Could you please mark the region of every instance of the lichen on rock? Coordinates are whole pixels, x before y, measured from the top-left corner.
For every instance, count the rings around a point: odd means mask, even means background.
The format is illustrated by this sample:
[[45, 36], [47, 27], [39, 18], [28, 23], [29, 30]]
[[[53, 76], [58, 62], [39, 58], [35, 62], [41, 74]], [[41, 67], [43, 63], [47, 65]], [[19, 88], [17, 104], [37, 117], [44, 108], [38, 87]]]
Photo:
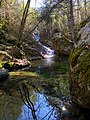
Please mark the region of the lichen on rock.
[[90, 22], [86, 24], [85, 27], [82, 28], [79, 33], [79, 38], [80, 38], [75, 49], [72, 51], [69, 59], [70, 65], [70, 75], [69, 73], [70, 81], [70, 90], [72, 101], [76, 104], [82, 107], [83, 108], [85, 108], [90, 109]]

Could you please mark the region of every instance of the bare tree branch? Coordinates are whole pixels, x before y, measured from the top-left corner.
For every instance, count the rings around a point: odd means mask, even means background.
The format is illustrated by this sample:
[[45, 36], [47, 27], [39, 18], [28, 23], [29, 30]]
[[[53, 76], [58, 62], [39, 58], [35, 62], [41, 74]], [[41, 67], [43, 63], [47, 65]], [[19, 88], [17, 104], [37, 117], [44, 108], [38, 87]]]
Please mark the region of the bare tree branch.
[[[32, 114], [33, 120], [37, 120], [37, 118], [35, 112], [36, 112], [34, 108], [33, 102], [30, 100], [29, 91], [27, 87], [24, 83], [22, 83], [23, 91], [24, 91], [25, 101], [22, 93], [22, 91], [19, 86], [17, 86], [20, 93], [22, 99], [25, 105], [30, 109]], [[27, 103], [26, 104], [26, 102], [27, 102]]]
[[59, 0], [56, 4], [51, 7], [51, 8], [43, 17], [36, 25], [31, 31], [29, 31], [27, 35], [24, 39], [28, 38], [29, 34], [31, 34], [38, 26], [43, 20], [43, 19], [47, 17], [47, 16], [59, 3], [65, 1], [63, 0]]
[[33, 103], [30, 99], [29, 95], [29, 91], [27, 87], [24, 83], [22, 83], [24, 92], [25, 92], [25, 97], [28, 104], [31, 110], [33, 118], [33, 120], [37, 120], [36, 114], [35, 113], [35, 109]]
[[18, 35], [19, 37], [18, 42], [20, 42], [22, 35], [22, 34], [25, 24], [28, 13], [29, 8], [31, 0], [28, 0], [24, 10], [22, 19], [21, 24]]

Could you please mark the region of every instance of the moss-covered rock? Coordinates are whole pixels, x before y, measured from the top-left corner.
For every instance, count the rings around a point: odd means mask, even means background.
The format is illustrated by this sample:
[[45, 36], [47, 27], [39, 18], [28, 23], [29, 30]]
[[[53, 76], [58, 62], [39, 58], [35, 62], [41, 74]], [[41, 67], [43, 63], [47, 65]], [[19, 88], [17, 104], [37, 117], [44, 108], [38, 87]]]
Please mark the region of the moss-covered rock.
[[69, 39], [64, 36], [59, 35], [55, 35], [52, 40], [53, 42], [53, 47], [55, 51], [58, 56], [61, 56], [61, 54], [68, 55], [70, 55], [70, 51], [71, 45], [69, 40], [67, 40]]
[[70, 89], [72, 101], [76, 104], [84, 108], [90, 109], [90, 46], [89, 48], [90, 44], [90, 31], [89, 33], [90, 27], [90, 22], [86, 24], [84, 28], [82, 28], [80, 32], [81, 34], [79, 41], [76, 47], [71, 53], [69, 60], [70, 64]]
[[8, 54], [9, 54], [14, 58], [21, 59], [23, 55], [23, 52], [22, 54], [23, 50], [22, 52], [18, 47], [14, 46], [10, 46], [6, 47], [6, 48], [5, 52], [6, 50]]
[[12, 55], [11, 57], [7, 52], [3, 51], [0, 51], [0, 61], [8, 61], [12, 59]]

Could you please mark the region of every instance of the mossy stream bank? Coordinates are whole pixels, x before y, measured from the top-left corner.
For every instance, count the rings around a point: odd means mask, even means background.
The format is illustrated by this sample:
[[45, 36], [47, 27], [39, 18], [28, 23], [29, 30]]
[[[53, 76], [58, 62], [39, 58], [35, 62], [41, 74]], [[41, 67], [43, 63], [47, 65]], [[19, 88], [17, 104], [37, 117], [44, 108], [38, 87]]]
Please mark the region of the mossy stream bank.
[[[29, 68], [26, 68], [20, 71], [14, 72], [10, 72], [10, 80], [9, 80], [1, 86], [0, 87], [0, 108], [2, 108], [1, 112], [0, 113], [0, 120], [6, 119], [5, 118], [5, 117], [10, 120], [14, 120], [12, 119], [19, 120], [23, 120], [27, 118], [31, 120], [34, 120], [32, 114], [30, 107], [29, 109], [30, 101], [27, 100], [31, 100], [33, 104], [35, 111], [36, 109], [35, 115], [36, 113], [37, 120], [41, 120], [43, 118], [46, 120], [50, 117], [50, 120], [54, 120], [59, 119], [63, 120], [68, 119], [72, 120], [77, 119], [81, 117], [81, 114], [79, 110], [77, 109], [73, 109], [73, 108], [70, 103], [69, 87], [68, 80], [68, 67], [67, 60], [60, 61], [58, 62], [54, 62], [54, 60], [51, 60], [51, 62], [46, 60], [42, 60], [38, 61], [34, 61], [32, 64], [33, 66]], [[51, 64], [48, 63], [50, 62]]]

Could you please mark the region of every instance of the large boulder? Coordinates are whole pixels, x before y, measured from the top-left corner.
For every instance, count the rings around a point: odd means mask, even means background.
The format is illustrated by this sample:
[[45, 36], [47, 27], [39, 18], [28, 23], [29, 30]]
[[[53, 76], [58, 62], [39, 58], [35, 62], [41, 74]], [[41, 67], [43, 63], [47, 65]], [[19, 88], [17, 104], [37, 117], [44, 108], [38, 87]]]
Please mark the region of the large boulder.
[[70, 63], [70, 90], [72, 101], [76, 104], [83, 108], [90, 109], [90, 22], [88, 23], [82, 28], [81, 29], [79, 33], [79, 40], [77, 44], [76, 46], [75, 44], [75, 49], [72, 51], [69, 59]]
[[53, 49], [54, 47], [55, 53], [58, 55], [56, 56], [66, 55], [70, 55], [71, 44], [71, 40], [70, 42], [69, 39], [65, 36], [60, 35], [59, 33], [55, 33], [52, 39], [53, 45]]
[[[41, 49], [39, 44], [37, 43], [39, 42], [35, 42], [34, 40], [33, 45], [32, 47], [29, 46], [31, 45], [23, 42], [24, 50], [26, 54], [25, 54], [27, 59], [30, 60], [34, 60], [34, 58], [37, 59], [42, 59], [42, 57], [40, 53], [39, 54], [39, 49]], [[37, 51], [37, 49], [38, 49], [38, 50]]]
[[20, 69], [31, 66], [31, 63], [26, 59], [21, 59], [23, 60], [19, 59], [15, 59], [14, 62], [14, 64], [13, 69], [16, 70]]

